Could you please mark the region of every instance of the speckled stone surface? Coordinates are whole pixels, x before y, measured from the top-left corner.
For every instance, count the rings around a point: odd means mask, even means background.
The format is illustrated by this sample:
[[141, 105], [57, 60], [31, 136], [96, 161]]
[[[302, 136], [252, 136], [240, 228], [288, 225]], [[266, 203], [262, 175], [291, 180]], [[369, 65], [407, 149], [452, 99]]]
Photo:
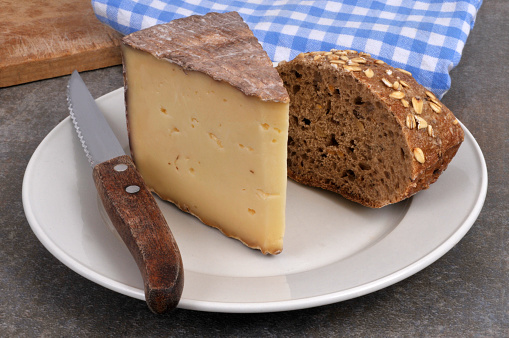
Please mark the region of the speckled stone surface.
[[[151, 313], [143, 302], [111, 291], [80, 276], [62, 264], [46, 250], [31, 231], [24, 214], [21, 198], [21, 188], [24, 171], [33, 152], [46, 135], [67, 115], [65, 92], [68, 77], [64, 77], [0, 89], [0, 337], [25, 336], [62, 337], [155, 336], [380, 336], [509, 337], [509, 159], [509, 97], [508, 90], [509, 64], [506, 59], [509, 54], [509, 2], [505, 0], [485, 0], [477, 18], [476, 25], [467, 42], [461, 64], [452, 71], [452, 87], [443, 101], [470, 130], [483, 150], [488, 165], [489, 179], [488, 195], [483, 209], [469, 233], [452, 250], [426, 269], [392, 286], [368, 295], [340, 303], [298, 311], [262, 314], [224, 314], [178, 310], [167, 316], [157, 316]], [[95, 98], [122, 86], [122, 75], [120, 66], [81, 74]]]

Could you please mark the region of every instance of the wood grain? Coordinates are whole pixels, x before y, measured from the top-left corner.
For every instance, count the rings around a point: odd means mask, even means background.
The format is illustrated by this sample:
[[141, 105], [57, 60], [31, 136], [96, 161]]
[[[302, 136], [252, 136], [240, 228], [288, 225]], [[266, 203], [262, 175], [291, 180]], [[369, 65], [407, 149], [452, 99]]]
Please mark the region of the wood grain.
[[28, 1], [0, 0], [0, 87], [4, 87], [38, 80], [70, 74], [73, 70], [84, 71], [121, 64], [120, 42], [121, 34], [103, 24], [95, 17], [89, 0], [32, 0]]
[[[136, 169], [134, 164], [129, 156], [124, 155], [99, 164], [94, 167], [93, 174], [95, 184], [105, 208], [114, 226], [135, 260], [141, 273], [144, 282], [145, 296], [147, 304], [154, 313], [165, 313], [174, 309], [179, 304], [184, 284], [184, 270], [180, 253], [171, 231], [154, 198], [147, 188], [141, 176]], [[125, 192], [128, 186], [137, 186], [141, 189], [134, 193]], [[113, 169], [119, 164], [124, 164], [128, 168], [120, 172]]]

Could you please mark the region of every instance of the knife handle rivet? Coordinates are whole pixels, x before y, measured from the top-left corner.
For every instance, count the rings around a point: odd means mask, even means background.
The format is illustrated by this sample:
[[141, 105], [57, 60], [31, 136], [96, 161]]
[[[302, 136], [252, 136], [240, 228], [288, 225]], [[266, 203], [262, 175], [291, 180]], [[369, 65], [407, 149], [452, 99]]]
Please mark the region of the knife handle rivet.
[[136, 193], [140, 191], [140, 187], [136, 185], [131, 185], [127, 187], [126, 187], [125, 191], [131, 194], [132, 194]]
[[127, 170], [128, 166], [124, 164], [118, 164], [114, 166], [114, 170], [118, 172], [122, 172], [126, 170]]

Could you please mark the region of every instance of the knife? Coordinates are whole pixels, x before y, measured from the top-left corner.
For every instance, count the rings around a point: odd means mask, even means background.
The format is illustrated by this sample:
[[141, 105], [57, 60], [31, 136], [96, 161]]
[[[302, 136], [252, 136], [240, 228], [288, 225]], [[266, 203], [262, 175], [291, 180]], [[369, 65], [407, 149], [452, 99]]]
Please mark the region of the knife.
[[153, 196], [147, 188], [132, 160], [124, 151], [77, 71], [72, 73], [67, 90], [67, 98], [70, 115], [82, 146], [93, 169], [93, 178], [99, 195], [110, 219], [135, 260], [142, 275], [146, 302], [150, 310], [156, 313], [164, 313], [172, 310], [177, 306], [182, 294], [184, 281], [184, 272], [180, 252], [172, 233]]

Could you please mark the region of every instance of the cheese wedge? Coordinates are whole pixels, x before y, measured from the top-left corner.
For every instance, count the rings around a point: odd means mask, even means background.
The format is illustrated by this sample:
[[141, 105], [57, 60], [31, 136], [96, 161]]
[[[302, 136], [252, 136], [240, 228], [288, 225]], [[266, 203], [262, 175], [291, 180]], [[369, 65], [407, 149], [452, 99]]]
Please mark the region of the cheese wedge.
[[234, 12], [222, 14], [214, 13], [180, 19], [131, 34], [123, 39], [123, 52], [126, 108], [130, 146], [134, 160], [147, 185], [163, 199], [175, 203], [179, 208], [196, 216], [204, 223], [220, 230], [226, 235], [238, 239], [250, 247], [258, 249], [264, 253], [279, 254], [282, 250], [284, 232], [287, 172], [286, 168], [289, 107], [288, 95], [278, 74], [267, 55], [240, 16]]

